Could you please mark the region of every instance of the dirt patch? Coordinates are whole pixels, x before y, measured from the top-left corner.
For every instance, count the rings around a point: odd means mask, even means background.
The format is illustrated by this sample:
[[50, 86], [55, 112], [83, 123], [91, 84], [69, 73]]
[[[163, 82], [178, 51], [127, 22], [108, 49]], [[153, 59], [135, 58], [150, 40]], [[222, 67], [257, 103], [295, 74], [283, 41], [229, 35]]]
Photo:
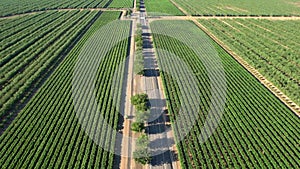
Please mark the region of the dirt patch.
[[300, 2], [285, 2], [287, 3], [295, 6], [300, 7]]

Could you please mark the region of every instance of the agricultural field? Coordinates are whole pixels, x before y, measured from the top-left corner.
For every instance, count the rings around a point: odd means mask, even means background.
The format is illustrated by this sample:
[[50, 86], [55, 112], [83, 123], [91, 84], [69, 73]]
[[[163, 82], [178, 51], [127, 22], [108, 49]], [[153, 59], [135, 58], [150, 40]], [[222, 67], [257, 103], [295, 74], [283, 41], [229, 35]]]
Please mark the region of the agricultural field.
[[108, 7], [119, 8], [125, 8], [125, 7], [129, 8], [133, 6], [133, 1], [131, 0], [113, 0], [115, 1], [107, 0], [49, 0], [26, 0], [18, 1], [4, 0], [0, 2], [0, 16], [5, 16], [17, 14], [27, 13], [37, 11], [42, 11], [54, 9], [58, 9], [79, 8], [104, 8]]
[[133, 7], [134, 1], [132, 0], [115, 0], [111, 1], [111, 2], [108, 7], [111, 8], [129, 8]]
[[147, 168], [157, 169], [172, 168], [177, 169], [196, 168], [300, 168], [299, 134], [300, 118], [300, 6], [299, 0], [133, 0], [2, 0], [0, 4], [0, 168], [7, 169], [32, 168], [100, 168], [140, 169]]
[[210, 1], [204, 0], [172, 0], [175, 2], [181, 7], [186, 10], [189, 14], [194, 15], [300, 15], [300, 4], [298, 0], [250, 0], [246, 1], [242, 0], [208, 0]]
[[170, 0], [145, 0], [145, 7], [146, 5], [148, 15], [152, 16], [156, 16], [173, 15], [184, 15], [177, 7], [170, 2]]
[[[75, 113], [72, 94], [72, 80], [76, 62], [80, 53], [87, 58], [95, 52], [92, 50], [84, 50], [83, 54], [81, 49], [90, 49], [104, 50], [113, 39], [106, 39], [107, 34], [100, 34], [96, 31], [108, 23], [119, 18], [121, 12], [103, 12], [82, 37], [57, 68], [30, 100], [6, 130], [0, 137], [0, 164], [1, 168], [90, 168], [112, 168], [115, 155], [106, 151], [92, 140], [84, 131]], [[98, 109], [100, 113], [86, 117], [91, 123], [97, 121], [100, 115], [104, 116], [105, 120], [116, 130], [119, 119], [119, 110], [113, 106], [113, 102], [120, 104], [120, 97], [110, 90], [113, 77], [118, 65], [125, 60], [128, 52], [128, 39], [124, 39], [111, 49], [109, 51], [100, 62], [97, 72], [97, 77], [95, 81], [85, 81], [86, 84], [95, 82], [96, 86], [95, 91], [96, 99], [99, 104]], [[51, 18], [66, 16], [74, 19], [62, 20], [59, 21], [69, 21], [71, 23], [61, 24], [55, 22], [52, 24], [59, 24], [57, 27], [58, 31], [50, 31], [56, 34], [61, 33], [60, 25], [65, 29], [75, 21], [78, 26], [73, 26], [70, 30], [75, 29], [83, 25], [97, 14], [97, 12], [83, 12], [75, 11], [73, 12], [53, 12], [37, 15], [39, 16], [29, 16], [23, 20], [43, 18], [48, 19], [50, 24]], [[102, 133], [97, 133], [106, 140], [105, 145], [112, 148], [115, 146], [115, 135], [102, 129]], [[122, 24], [115, 28], [119, 35], [129, 36], [130, 25], [130, 21], [122, 21]], [[119, 84], [119, 90], [121, 90], [123, 66], [120, 70], [119, 81], [114, 81], [115, 85]], [[34, 69], [42, 67], [32, 64], [27, 64], [32, 66], [31, 72], [39, 72]], [[85, 65], [79, 65], [82, 70], [91, 71], [91, 67], [81, 67]], [[48, 47], [58, 53], [59, 48]], [[114, 27], [105, 27], [106, 31], [110, 31]], [[50, 58], [42, 57], [43, 58], [51, 62]], [[54, 56], [50, 50], [47, 54]], [[25, 59], [16, 59], [24, 62]], [[89, 41], [89, 46], [84, 44]], [[74, 31], [72, 35], [77, 35]], [[62, 40], [58, 42], [64, 44]], [[50, 26], [45, 29], [51, 29]], [[66, 36], [69, 33], [65, 31]], [[77, 90], [82, 91], [79, 87]], [[90, 41], [87, 40], [92, 37]], [[38, 43], [42, 45], [45, 43]]]
[[299, 57], [300, 53], [300, 35], [299, 37], [300, 24], [300, 20], [284, 20], [284, 21], [261, 19], [234, 19], [218, 20], [215, 19], [211, 20], [198, 20], [204, 26], [227, 46], [241, 57], [248, 63], [256, 69], [265, 77], [268, 79], [284, 93], [293, 100], [296, 104], [300, 105], [300, 61]]
[[[178, 119], [183, 111], [179, 111], [183, 106], [188, 108], [189, 115], [183, 115], [182, 121], [176, 121], [176, 123], [172, 123], [177, 141], [177, 147], [182, 168], [299, 168], [299, 138], [300, 140], [299, 129], [300, 121], [298, 117], [283, 104], [273, 95], [254, 77], [219, 46], [213, 41], [207, 37], [205, 39], [206, 34], [190, 21], [154, 21], [150, 24], [153, 34], [154, 42], [157, 50], [159, 66], [167, 68], [178, 74], [179, 77], [185, 76], [187, 72], [183, 71], [182, 64], [175, 64], [174, 59], [164, 59], [163, 55], [170, 55], [170, 57], [177, 57], [185, 63], [196, 78], [198, 90], [193, 90], [199, 98], [195, 98], [189, 93], [185, 93], [184, 90], [179, 90], [178, 86], [190, 84], [190, 80], [180, 81], [172, 76], [167, 72], [161, 71], [166, 94], [171, 121], [173, 122]], [[211, 83], [204, 65], [203, 60], [209, 59], [209, 50], [204, 49], [207, 44], [211, 44], [214, 48], [221, 59], [226, 77], [227, 85], [225, 109], [218, 128], [206, 142], [202, 143], [200, 136], [201, 129], [208, 114], [211, 104]], [[195, 37], [205, 37], [199, 39], [197, 43], [200, 51], [205, 52], [201, 55], [197, 55], [190, 47], [195, 46], [188, 43], [196, 44]], [[197, 117], [197, 121], [190, 131], [186, 126]], [[180, 143], [178, 139], [187, 132], [188, 134]], [[165, 36], [172, 31], [175, 37]], [[220, 69], [212, 65], [206, 65], [212, 69]], [[200, 105], [199, 111], [194, 111], [196, 108], [196, 104]], [[217, 88], [215, 92], [223, 92]], [[199, 103], [191, 102], [198, 99]], [[184, 44], [182, 41], [189, 42]], [[206, 64], [213, 63], [208, 61]]]
[[1, 26], [0, 30], [1, 37], [0, 54], [1, 52], [0, 65], [0, 85], [1, 89], [0, 94], [1, 95], [0, 102], [0, 128], [2, 128], [23, 106], [23, 105], [32, 94], [40, 87], [43, 82], [62, 60], [66, 54], [79, 39], [88, 27], [89, 23], [99, 17], [100, 12], [82, 11], [77, 10], [71, 11], [56, 12], [58, 11], [45, 12], [33, 15], [24, 16], [20, 18], [4, 19], [0, 20]]

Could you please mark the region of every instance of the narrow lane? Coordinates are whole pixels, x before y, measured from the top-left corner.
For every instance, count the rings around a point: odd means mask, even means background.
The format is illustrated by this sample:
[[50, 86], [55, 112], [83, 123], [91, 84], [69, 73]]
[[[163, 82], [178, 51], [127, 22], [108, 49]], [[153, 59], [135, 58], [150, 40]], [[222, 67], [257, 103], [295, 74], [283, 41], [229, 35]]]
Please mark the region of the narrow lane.
[[178, 168], [172, 154], [174, 152], [170, 149], [174, 143], [174, 139], [171, 134], [172, 130], [171, 126], [167, 126], [165, 120], [165, 114], [166, 104], [161, 86], [159, 84], [159, 74], [158, 67], [153, 45], [151, 31], [149, 25], [145, 6], [143, 0], [142, 0], [140, 7], [140, 17], [139, 19], [142, 27], [143, 39], [143, 45], [144, 67], [145, 71], [144, 82], [144, 91], [148, 94], [150, 101], [151, 108], [150, 111], [150, 116], [146, 131], [149, 136], [150, 140], [150, 150], [153, 156], [151, 161], [148, 167], [152, 169], [167, 169]]

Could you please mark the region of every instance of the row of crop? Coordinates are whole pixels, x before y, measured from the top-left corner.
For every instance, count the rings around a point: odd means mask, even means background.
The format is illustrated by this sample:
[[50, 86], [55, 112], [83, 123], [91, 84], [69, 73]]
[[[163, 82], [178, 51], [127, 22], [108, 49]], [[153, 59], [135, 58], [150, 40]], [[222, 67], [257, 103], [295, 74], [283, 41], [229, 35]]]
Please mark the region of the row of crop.
[[22, 17], [21, 17], [17, 20], [12, 18], [10, 19], [0, 19], [0, 25], [1, 23], [0, 29], [1, 37], [6, 34], [5, 33], [4, 31], [12, 28], [27, 22], [34, 18], [39, 16], [43, 14], [41, 12], [40, 14], [32, 15], [26, 15]]
[[[29, 39], [25, 39], [31, 36], [31, 37], [38, 32], [38, 30], [43, 28], [45, 26], [56, 20], [60, 15], [58, 15], [53, 12], [49, 12], [49, 15], [39, 15], [35, 18], [34, 18], [27, 22], [23, 23], [20, 26], [17, 22], [12, 29], [11, 28], [5, 31], [7, 36], [3, 36], [3, 39], [1, 39], [1, 46], [0, 50], [2, 55], [6, 57], [2, 58], [1, 59], [1, 65], [5, 64], [9, 59], [8, 58], [9, 54], [11, 54], [7, 52], [13, 49], [18, 49], [17, 46], [23, 44], [25, 40], [29, 41]], [[36, 24], [36, 22], [38, 22], [41, 24]], [[24, 51], [27, 48], [23, 48]]]
[[189, 14], [196, 15], [211, 16], [215, 15], [220, 16], [284, 16], [299, 15], [299, 8], [295, 5], [293, 3], [279, 2], [275, 0], [263, 1], [249, 2], [251, 1], [242, 1], [228, 0], [224, 1], [214, 0], [209, 1], [201, 0], [173, 0], [182, 8], [186, 10]]
[[[105, 151], [97, 144], [96, 138], [93, 134], [88, 137], [82, 128], [74, 109], [72, 93], [72, 79], [74, 70], [79, 54], [84, 47], [85, 42], [103, 25], [115, 19], [119, 16], [119, 12], [112, 13], [108, 12], [101, 15], [100, 17], [79, 42], [62, 63], [51, 77], [47, 81], [31, 101], [27, 105], [14, 122], [0, 138], [1, 155], [0, 162], [1, 166], [8, 168], [86, 168], [84, 167], [98, 168], [105, 167], [112, 168], [113, 160], [114, 155]], [[85, 127], [95, 127], [103, 124], [98, 121], [100, 115], [104, 116], [105, 120], [115, 129], [118, 121], [118, 110], [112, 104], [114, 95], [119, 95], [119, 93], [113, 93], [110, 89], [112, 85], [112, 78], [117, 67], [126, 58], [127, 50], [128, 40], [124, 40], [117, 44], [110, 52], [106, 54], [99, 66], [101, 68], [97, 74], [96, 91], [99, 113], [95, 114], [90, 114], [87, 110], [85, 119], [92, 124]], [[114, 148], [114, 136], [106, 130], [103, 125], [95, 134], [102, 138], [105, 142], [106, 146]], [[129, 34], [129, 23], [118, 29], [124, 33]], [[81, 101], [87, 104], [93, 103], [90, 99], [82, 96]], [[124, 65], [118, 72], [118, 77], [123, 76]], [[100, 35], [98, 33], [94, 39], [104, 39], [105, 35]], [[115, 82], [119, 87], [122, 83], [122, 77]], [[90, 72], [92, 68], [86, 67], [79, 67]], [[95, 41], [94, 44], [104, 44], [104, 42]], [[84, 83], [95, 83], [95, 81], [91, 80]], [[95, 51], [92, 47], [90, 51]]]
[[[189, 132], [185, 139], [176, 145], [178, 149], [183, 168], [195, 167], [212, 168], [241, 167], [250, 168], [254, 167], [258, 168], [271, 167], [289, 167], [287, 166], [299, 167], [298, 161], [299, 153], [296, 146], [299, 139], [299, 135], [297, 135], [297, 124], [299, 124], [299, 119], [259, 83], [244, 69], [219, 47], [215, 45], [223, 64], [226, 73], [227, 85], [227, 102], [225, 106], [223, 117], [220, 122], [219, 127], [215, 132], [205, 143], [201, 144], [200, 133], [210, 106], [210, 92], [206, 91], [210, 89], [209, 79], [205, 76], [206, 72], [202, 65], [201, 60], [189, 49], [183, 44], [169, 37], [154, 34], [155, 45], [177, 55], [188, 64], [196, 76], [199, 82], [198, 84], [202, 94], [199, 94], [201, 108], [197, 111], [193, 105], [198, 103], [195, 98], [191, 98], [192, 95], [177, 87], [188, 83], [187, 82], [175, 81], [168, 74], [163, 73], [163, 81], [166, 88], [166, 93], [169, 103], [168, 105], [175, 130], [176, 137], [180, 138]], [[188, 32], [182, 32], [182, 37], [187, 37], [187, 41], [193, 38], [189, 38], [189, 30], [194, 32], [198, 29], [193, 25], [185, 23], [180, 24], [169, 21], [164, 22], [175, 30], [177, 25]], [[159, 59], [159, 65], [174, 70], [180, 76], [184, 76], [185, 72], [182, 69], [180, 64], [173, 65], [167, 60]], [[163, 32], [164, 23], [156, 21], [150, 26], [158, 32]], [[192, 130], [188, 130], [185, 126], [193, 121], [197, 115], [192, 112], [199, 113], [199, 117]], [[186, 112], [178, 110], [183, 108], [187, 108]], [[186, 116], [181, 113], [190, 112]], [[179, 123], [178, 116], [182, 120]], [[177, 120], [175, 124], [173, 120]]]
[[[24, 32], [24, 30], [30, 28], [32, 26], [37, 22], [43, 18], [47, 18], [47, 15], [45, 15], [42, 13], [40, 13], [40, 14], [24, 16], [17, 19], [2, 19], [1, 25], [2, 25], [0, 29], [1, 41], [6, 40], [12, 36], [20, 32]], [[1, 46], [3, 45], [5, 44], [1, 44]], [[51, 11], [50, 13], [52, 13]]]
[[[247, 25], [250, 29], [254, 29], [259, 30], [257, 34], [267, 39], [267, 38], [271, 41], [273, 41], [277, 48], [278, 47], [276, 51], [280, 57], [276, 58], [277, 59], [282, 58], [283, 60], [287, 59], [288, 60], [299, 67], [300, 63], [300, 62], [297, 58], [297, 50], [299, 53], [299, 47], [300, 36], [297, 29], [293, 29], [299, 24], [299, 21], [278, 21], [260, 20], [256, 20], [253, 19], [249, 20], [236, 20], [239, 22], [243, 24], [243, 25]], [[292, 36], [294, 38], [289, 38]], [[280, 44], [280, 46], [276, 45]]]
[[[46, 41], [51, 37], [51, 36], [54, 32], [52, 31], [58, 31], [62, 26], [63, 21], [58, 18], [62, 15], [58, 15], [58, 16], [48, 19], [50, 20], [41, 21], [41, 26], [43, 27], [38, 27], [37, 29], [33, 28], [30, 29], [35, 30], [35, 31], [25, 35], [26, 36], [22, 36], [18, 35], [22, 38], [16, 40], [16, 42], [10, 43], [10, 41], [5, 42], [4, 40], [3, 44], [6, 44], [1, 52], [1, 53], [4, 57], [0, 59], [1, 67], [1, 80], [0, 84], [3, 86], [6, 81], [10, 81], [8, 80], [13, 77], [15, 73], [12, 75], [6, 74], [9, 72], [17, 66], [24, 67], [22, 66], [27, 65], [27, 63], [23, 63], [24, 57], [27, 60], [31, 60], [30, 58], [34, 56], [33, 51], [38, 52], [37, 48], [41, 50], [43, 49], [43, 45], [45, 45], [46, 44], [41, 42]], [[76, 14], [72, 13], [67, 14], [67, 19], [71, 18], [71, 17]], [[22, 55], [27, 55], [26, 57]], [[77, 15], [79, 15], [78, 12]]]
[[106, 0], [77, 0], [73, 1], [69, 0], [56, 1], [52, 0], [51, 1], [45, 0], [27, 0], [19, 2], [13, 1], [2, 1], [0, 4], [0, 16], [8, 16], [17, 14], [28, 13], [38, 11], [45, 11], [51, 9], [58, 9], [79, 8], [99, 8], [104, 7], [121, 8], [125, 7], [129, 8], [133, 6], [133, 1], [129, 0], [112, 0], [114, 1]]
[[[148, 15], [154, 16], [161, 15], [184, 15], [177, 7], [168, 0], [144, 0], [145, 6], [146, 6]], [[157, 6], [160, 6], [158, 9]]]
[[[261, 20], [260, 21], [254, 20], [249, 21], [237, 20], [228, 21], [230, 20], [219, 21], [215, 20], [211, 21], [204, 21], [200, 21], [230, 48], [255, 68], [274, 84], [278, 87], [295, 102], [299, 105], [299, 88], [300, 80], [298, 75], [300, 66], [297, 52], [298, 54], [299, 43], [294, 41], [299, 38], [296, 34], [295, 36], [295, 40], [291, 40], [283, 42], [281, 39], [286, 39], [292, 35], [289, 33], [280, 33], [278, 31], [285, 32], [282, 28], [281, 24], [288, 24], [294, 22], [283, 22], [277, 23], [277, 21], [272, 21], [273, 23], [277, 27], [267, 27], [261, 28], [260, 23], [271, 22], [271, 21]], [[228, 22], [232, 27], [228, 27], [224, 22]], [[277, 31], [276, 35], [273, 31]]]
[[[256, 41], [255, 45], [253, 42], [253, 47], [256, 47], [256, 51], [266, 58], [266, 59], [271, 61], [274, 66], [277, 67], [283, 71], [288, 74], [291, 72], [296, 73], [294, 74], [300, 73], [296, 68], [300, 69], [300, 65], [296, 63], [298, 62], [300, 63], [297, 59], [296, 54], [296, 52], [287, 48], [294, 46], [296, 44], [289, 43], [289, 41], [283, 41], [280, 39], [283, 35], [274, 34], [270, 31], [267, 33], [266, 31], [259, 29], [253, 25], [251, 25], [247, 23], [243, 23], [243, 20], [237, 21], [236, 19], [234, 22], [228, 21], [226, 22], [232, 25], [234, 25], [235, 28], [239, 30], [243, 30], [244, 35], [238, 34], [242, 38], [247, 37], [247, 39], [252, 39], [255, 43]], [[274, 49], [281, 49], [286, 49], [286, 51], [281, 51], [281, 52]], [[278, 38], [279, 37], [279, 41], [274, 39], [274, 37]], [[288, 52], [292, 53], [290, 54], [292, 55], [288, 55]], [[281, 66], [282, 64], [286, 66]], [[300, 83], [300, 78], [298, 79]], [[293, 70], [295, 71], [297, 72], [293, 72]]]
[[[61, 47], [56, 49], [58, 50], [54, 52], [60, 52], [64, 49], [62, 48], [66, 48], [62, 45], [58, 45]], [[72, 36], [75, 36], [77, 36], [75, 35], [79, 33], [80, 29], [79, 29], [77, 30], [74, 32], [72, 32], [76, 34]], [[89, 22], [89, 19], [88, 19], [84, 22]], [[71, 36], [71, 39], [68, 39], [69, 41], [73, 39], [72, 38]], [[81, 25], [81, 27], [85, 26], [83, 25], [85, 24]], [[75, 29], [79, 27], [75, 26]], [[93, 15], [92, 15], [89, 17], [93, 17]], [[64, 43], [64, 41], [61, 42]], [[51, 61], [50, 59], [49, 61]], [[29, 78], [28, 80], [30, 80]], [[80, 23], [79, 24], [80, 26]]]
[[[4, 16], [16, 14], [20, 13], [24, 13], [44, 10], [51, 9], [67, 8], [72, 7], [83, 7], [95, 0], [84, 1], [80, 1], [78, 0], [76, 1], [59, 1], [61, 2], [53, 1], [32, 1], [12, 2], [2, 2], [3, 6], [7, 6], [1, 11], [0, 15]], [[15, 7], [18, 6], [18, 8]], [[16, 8], [11, 8], [14, 7]]]
[[[68, 44], [72, 44], [77, 35], [79, 35], [81, 31], [95, 16], [96, 12], [85, 12], [74, 15], [74, 20], [70, 20], [70, 22], [65, 22], [65, 24], [57, 26], [57, 30], [51, 30], [48, 35], [43, 38], [47, 39], [41, 39], [47, 43], [37, 43], [32, 47], [28, 48], [28, 56], [23, 53], [19, 57], [25, 57], [25, 59], [18, 58], [24, 62], [20, 62], [15, 61], [20, 65], [14, 65], [14, 67], [6, 73], [6, 77], [10, 78], [8, 85], [2, 85], [3, 89], [1, 91], [1, 106], [1, 117], [4, 117], [11, 109], [14, 106], [21, 100], [25, 97], [32, 85], [44, 75], [44, 73], [49, 72], [48, 68], [51, 68], [54, 63], [57, 63], [57, 61], [63, 59], [62, 52], [68, 49]], [[29, 52], [35, 50], [37, 51], [33, 53]], [[0, 79], [2, 80], [7, 81], [6, 79]]]

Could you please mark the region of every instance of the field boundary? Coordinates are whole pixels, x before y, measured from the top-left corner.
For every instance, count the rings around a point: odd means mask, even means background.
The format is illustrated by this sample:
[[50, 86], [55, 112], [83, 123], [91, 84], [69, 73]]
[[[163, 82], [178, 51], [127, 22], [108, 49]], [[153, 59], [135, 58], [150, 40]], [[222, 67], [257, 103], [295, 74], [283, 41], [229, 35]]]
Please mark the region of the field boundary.
[[[258, 19], [277, 20], [300, 20], [300, 16], [220, 16], [216, 15], [206, 16], [194, 16], [190, 15], [184, 10], [176, 5], [176, 3], [171, 0], [170, 0], [180, 11], [186, 15], [187, 16], [156, 16], [148, 17], [146, 18], [150, 20], [148, 21], [157, 20], [184, 20], [205, 19]], [[60, 9], [54, 9], [40, 10], [28, 12], [20, 14], [18, 14], [7, 16], [0, 16], [0, 19], [10, 19], [23, 16], [41, 13], [51, 11], [74, 11], [78, 10], [83, 11], [118, 11], [123, 12], [122, 18], [125, 14], [128, 9], [135, 10], [134, 8], [62, 8]]]
[[211, 38], [216, 42], [229, 54], [241, 65], [249, 72], [262, 84], [270, 91], [282, 102], [299, 117], [300, 117], [300, 107], [295, 103], [268, 80], [254, 68], [250, 65], [234, 52], [226, 45], [201, 24], [197, 21], [198, 20], [193, 19], [194, 24], [196, 25], [202, 30]]
[[300, 16], [293, 16], [289, 17], [279, 16], [271, 16], [267, 17], [261, 16], [152, 16], [154, 17], [150, 17], [149, 20], [186, 20], [203, 19], [223, 19], [258, 19], [275, 20], [300, 20]]
[[177, 8], [184, 14], [188, 16], [190, 16], [190, 14], [176, 3], [176, 2], [172, 0], [168, 0]]

